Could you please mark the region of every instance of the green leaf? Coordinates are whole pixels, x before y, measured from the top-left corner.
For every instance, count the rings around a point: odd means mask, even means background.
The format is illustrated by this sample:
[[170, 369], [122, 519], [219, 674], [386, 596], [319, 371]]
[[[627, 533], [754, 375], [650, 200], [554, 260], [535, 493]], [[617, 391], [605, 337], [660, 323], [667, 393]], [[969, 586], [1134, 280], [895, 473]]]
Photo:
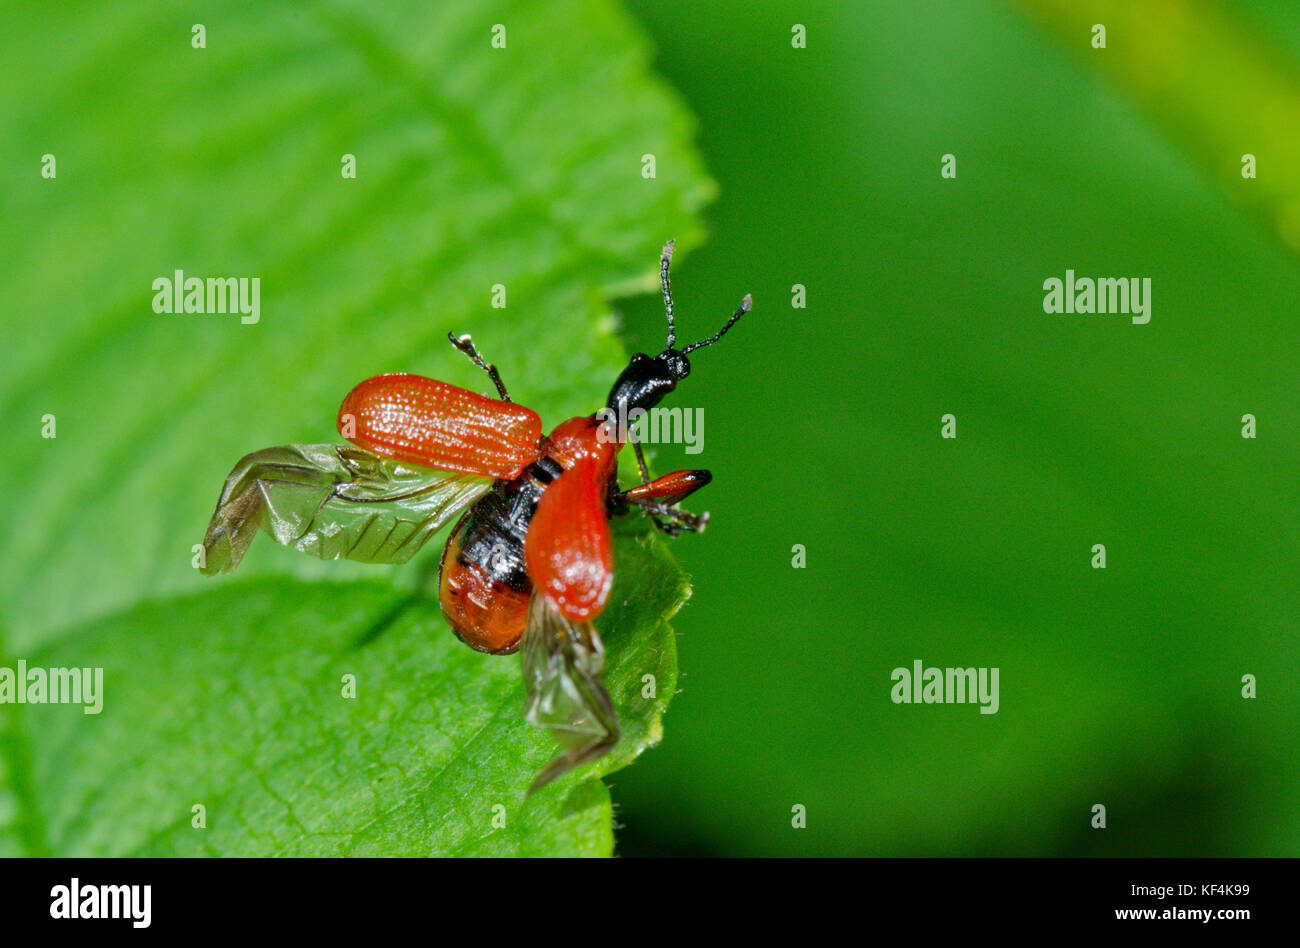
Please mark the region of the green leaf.
[[[477, 654], [449, 635], [434, 598], [401, 594], [385, 582], [309, 583], [286, 579], [221, 584], [208, 593], [149, 603], [96, 623], [80, 636], [37, 651], [29, 666], [104, 668], [104, 703], [98, 716], [68, 705], [29, 706], [23, 711], [32, 746], [39, 748], [32, 776], [42, 848], [59, 855], [486, 855], [609, 854], [613, 846], [609, 792], [593, 775], [623, 766], [660, 734], [660, 718], [677, 679], [674, 636], [664, 621], [686, 595], [684, 582], [659, 543], [632, 526], [620, 532], [615, 603], [602, 618], [610, 659], [604, 678], [624, 726], [624, 741], [592, 770], [569, 776], [525, 799], [533, 774], [556, 753], [550, 737], [523, 724], [520, 657]], [[655, 675], [657, 698], [642, 698], [644, 675]], [[348, 675], [355, 681], [355, 697], [345, 697]]]
[[[555, 748], [523, 725], [519, 659], [478, 656], [454, 640], [426, 591], [438, 541], [400, 568], [320, 561], [268, 543], [253, 546], [236, 577], [204, 581], [191, 563], [226, 474], [240, 457], [269, 445], [332, 441], [338, 402], [358, 380], [386, 371], [412, 371], [485, 392], [488, 379], [447, 343], [447, 332], [470, 333], [519, 401], [539, 411], [547, 426], [596, 408], [626, 358], [605, 299], [611, 292], [652, 288], [662, 240], [699, 243], [698, 211], [714, 191], [692, 146], [693, 120], [650, 69], [648, 42], [613, 2], [343, 5], [209, 3], [199, 15], [115, 1], [86, 20], [30, 5], [14, 11], [0, 44], [0, 161], [15, 172], [0, 198], [6, 222], [0, 290], [20, 331], [9, 333], [0, 404], [11, 428], [0, 476], [0, 659], [106, 668], [106, 710], [96, 718], [65, 706], [0, 706], [0, 852], [589, 852], [610, 851], [608, 797], [589, 777], [625, 764], [653, 739], [676, 672], [666, 620], [681, 598], [682, 572], [650, 539], [620, 539], [616, 590], [649, 583], [601, 619], [625, 740], [595, 767], [560, 781], [521, 808], [522, 788]], [[196, 277], [259, 277], [260, 317], [155, 314], [153, 281], [179, 270]], [[647, 663], [662, 695], [643, 708], [628, 703]], [[339, 676], [355, 665], [363, 698], [341, 702]], [[488, 799], [508, 807], [507, 830], [490, 833]], [[189, 806], [208, 801], [210, 830], [189, 829]], [[391, 626], [362, 647], [352, 644], [392, 612]], [[203, 18], [207, 48], [191, 47], [192, 19]], [[41, 177], [43, 154], [56, 156], [57, 177]], [[356, 156], [356, 179], [341, 176], [343, 155]], [[656, 156], [656, 178], [641, 176], [645, 154]], [[506, 25], [506, 48], [491, 45], [496, 23]], [[505, 287], [506, 308], [491, 305], [496, 286]]]

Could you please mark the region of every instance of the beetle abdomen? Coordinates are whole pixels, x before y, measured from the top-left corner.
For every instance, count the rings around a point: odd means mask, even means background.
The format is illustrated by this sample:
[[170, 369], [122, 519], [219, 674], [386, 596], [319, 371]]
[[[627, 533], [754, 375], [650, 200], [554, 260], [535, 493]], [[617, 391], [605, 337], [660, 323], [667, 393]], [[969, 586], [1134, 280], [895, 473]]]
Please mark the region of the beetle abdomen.
[[375, 454], [431, 468], [482, 475], [510, 481], [537, 458], [542, 431], [540, 417], [530, 409], [510, 402], [496, 400], [435, 380], [402, 372], [375, 376], [360, 383], [345, 397], [338, 414], [338, 430], [349, 441]]
[[439, 598], [442, 610], [457, 637], [476, 650], [499, 654], [514, 652], [518, 647], [526, 625], [528, 606], [532, 593], [520, 557], [519, 572], [523, 577], [524, 589], [519, 589], [510, 575], [513, 571], [509, 563], [492, 554], [484, 558], [465, 555], [467, 539], [473, 541], [472, 511], [457, 526], [444, 552], [440, 567]]
[[524, 540], [539, 499], [558, 468], [546, 461], [528, 468], [517, 480], [499, 483], [467, 511], [453, 531], [440, 564], [439, 596], [442, 610], [459, 638], [478, 650], [499, 653], [515, 651], [523, 634], [533, 586], [524, 566]]

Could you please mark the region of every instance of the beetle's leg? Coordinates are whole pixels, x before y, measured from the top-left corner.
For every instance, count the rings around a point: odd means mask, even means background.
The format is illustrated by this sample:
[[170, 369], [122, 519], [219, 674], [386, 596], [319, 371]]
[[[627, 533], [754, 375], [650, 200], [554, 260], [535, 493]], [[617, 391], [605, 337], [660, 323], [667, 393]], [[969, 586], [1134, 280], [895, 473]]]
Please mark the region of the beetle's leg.
[[633, 446], [641, 477], [642, 485], [647, 485], [651, 482], [647, 466], [640, 442], [629, 432], [629, 436]]
[[487, 373], [493, 382], [503, 400], [509, 402], [511, 399], [495, 365], [487, 363], [483, 360], [473, 343], [470, 334], [464, 334], [458, 337], [454, 334], [449, 332], [448, 337], [452, 344], [466, 355], [476, 365]]
[[[633, 445], [641, 477], [641, 487], [646, 488], [652, 483], [649, 474], [641, 444], [629, 430], [629, 439]], [[658, 529], [670, 536], [677, 536], [680, 532], [676, 527], [666, 524], [651, 512], [650, 519]], [[624, 501], [623, 509], [626, 509], [626, 492], [617, 495], [616, 501]], [[665, 248], [666, 258], [671, 256], [671, 246]], [[663, 273], [666, 280], [666, 267]]]
[[[684, 529], [702, 533], [708, 521], [708, 514], [695, 515], [678, 509], [675, 505], [711, 481], [711, 473], [706, 470], [682, 470], [670, 473], [617, 494], [616, 501], [637, 506], [647, 511], [657, 528], [672, 536], [676, 536]], [[660, 517], [668, 518], [671, 522], [665, 524]]]
[[[703, 532], [710, 520], [707, 512], [696, 515], [654, 500], [626, 498], [628, 503], [646, 510], [650, 514], [655, 526], [670, 536], [676, 537], [684, 530], [695, 532]], [[658, 518], [668, 518], [669, 522], [665, 523]]]
[[[702, 533], [708, 521], [708, 513], [698, 516], [675, 509], [674, 505], [711, 481], [711, 473], [706, 470], [690, 470], [676, 471], [651, 480], [640, 441], [629, 431], [629, 439], [633, 446], [641, 478], [641, 485], [619, 493], [612, 498], [615, 507], [633, 504], [647, 511], [656, 528], [670, 536], [677, 537], [683, 528]], [[670, 300], [667, 282], [667, 262], [671, 259], [672, 241], [665, 247], [663, 273], [665, 284], [665, 299]], [[673, 522], [665, 523], [660, 516], [671, 518]], [[671, 302], [669, 312], [671, 320]]]
[[641, 501], [659, 501], [666, 505], [675, 505], [699, 489], [711, 482], [711, 473], [706, 470], [680, 470], [666, 474], [620, 493], [621, 497], [632, 504]]

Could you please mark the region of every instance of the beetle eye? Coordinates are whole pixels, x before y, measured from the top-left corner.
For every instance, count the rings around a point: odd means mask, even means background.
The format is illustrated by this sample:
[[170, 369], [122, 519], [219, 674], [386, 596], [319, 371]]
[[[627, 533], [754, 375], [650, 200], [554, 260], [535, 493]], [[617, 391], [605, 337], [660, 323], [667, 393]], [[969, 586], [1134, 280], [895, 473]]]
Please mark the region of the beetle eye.
[[690, 372], [690, 364], [687, 358], [679, 352], [672, 350], [667, 350], [658, 357], [674, 383], [686, 378]]

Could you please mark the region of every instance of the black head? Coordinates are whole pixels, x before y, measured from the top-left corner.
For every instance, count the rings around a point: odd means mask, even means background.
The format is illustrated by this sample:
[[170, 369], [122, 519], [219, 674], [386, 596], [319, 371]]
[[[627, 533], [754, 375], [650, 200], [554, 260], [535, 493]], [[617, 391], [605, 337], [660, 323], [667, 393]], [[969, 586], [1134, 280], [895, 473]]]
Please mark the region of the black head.
[[683, 379], [689, 374], [690, 365], [683, 353], [670, 349], [654, 357], [641, 353], [634, 354], [629, 364], [620, 374], [610, 391], [606, 406], [617, 412], [620, 402], [625, 403], [625, 411], [637, 409], [647, 410], [655, 405]]
[[635, 409], [649, 410], [676, 387], [677, 383], [689, 375], [691, 367], [686, 354], [717, 342], [743, 314], [752, 308], [752, 299], [747, 293], [740, 306], [718, 333], [712, 337], [689, 345], [680, 350], [675, 348], [676, 340], [672, 296], [668, 273], [675, 242], [670, 240], [665, 246], [661, 258], [661, 279], [668, 323], [667, 344], [664, 351], [653, 357], [640, 353], [634, 354], [629, 364], [618, 377], [610, 391], [606, 406], [617, 413], [621, 402], [625, 406], [624, 411]]

